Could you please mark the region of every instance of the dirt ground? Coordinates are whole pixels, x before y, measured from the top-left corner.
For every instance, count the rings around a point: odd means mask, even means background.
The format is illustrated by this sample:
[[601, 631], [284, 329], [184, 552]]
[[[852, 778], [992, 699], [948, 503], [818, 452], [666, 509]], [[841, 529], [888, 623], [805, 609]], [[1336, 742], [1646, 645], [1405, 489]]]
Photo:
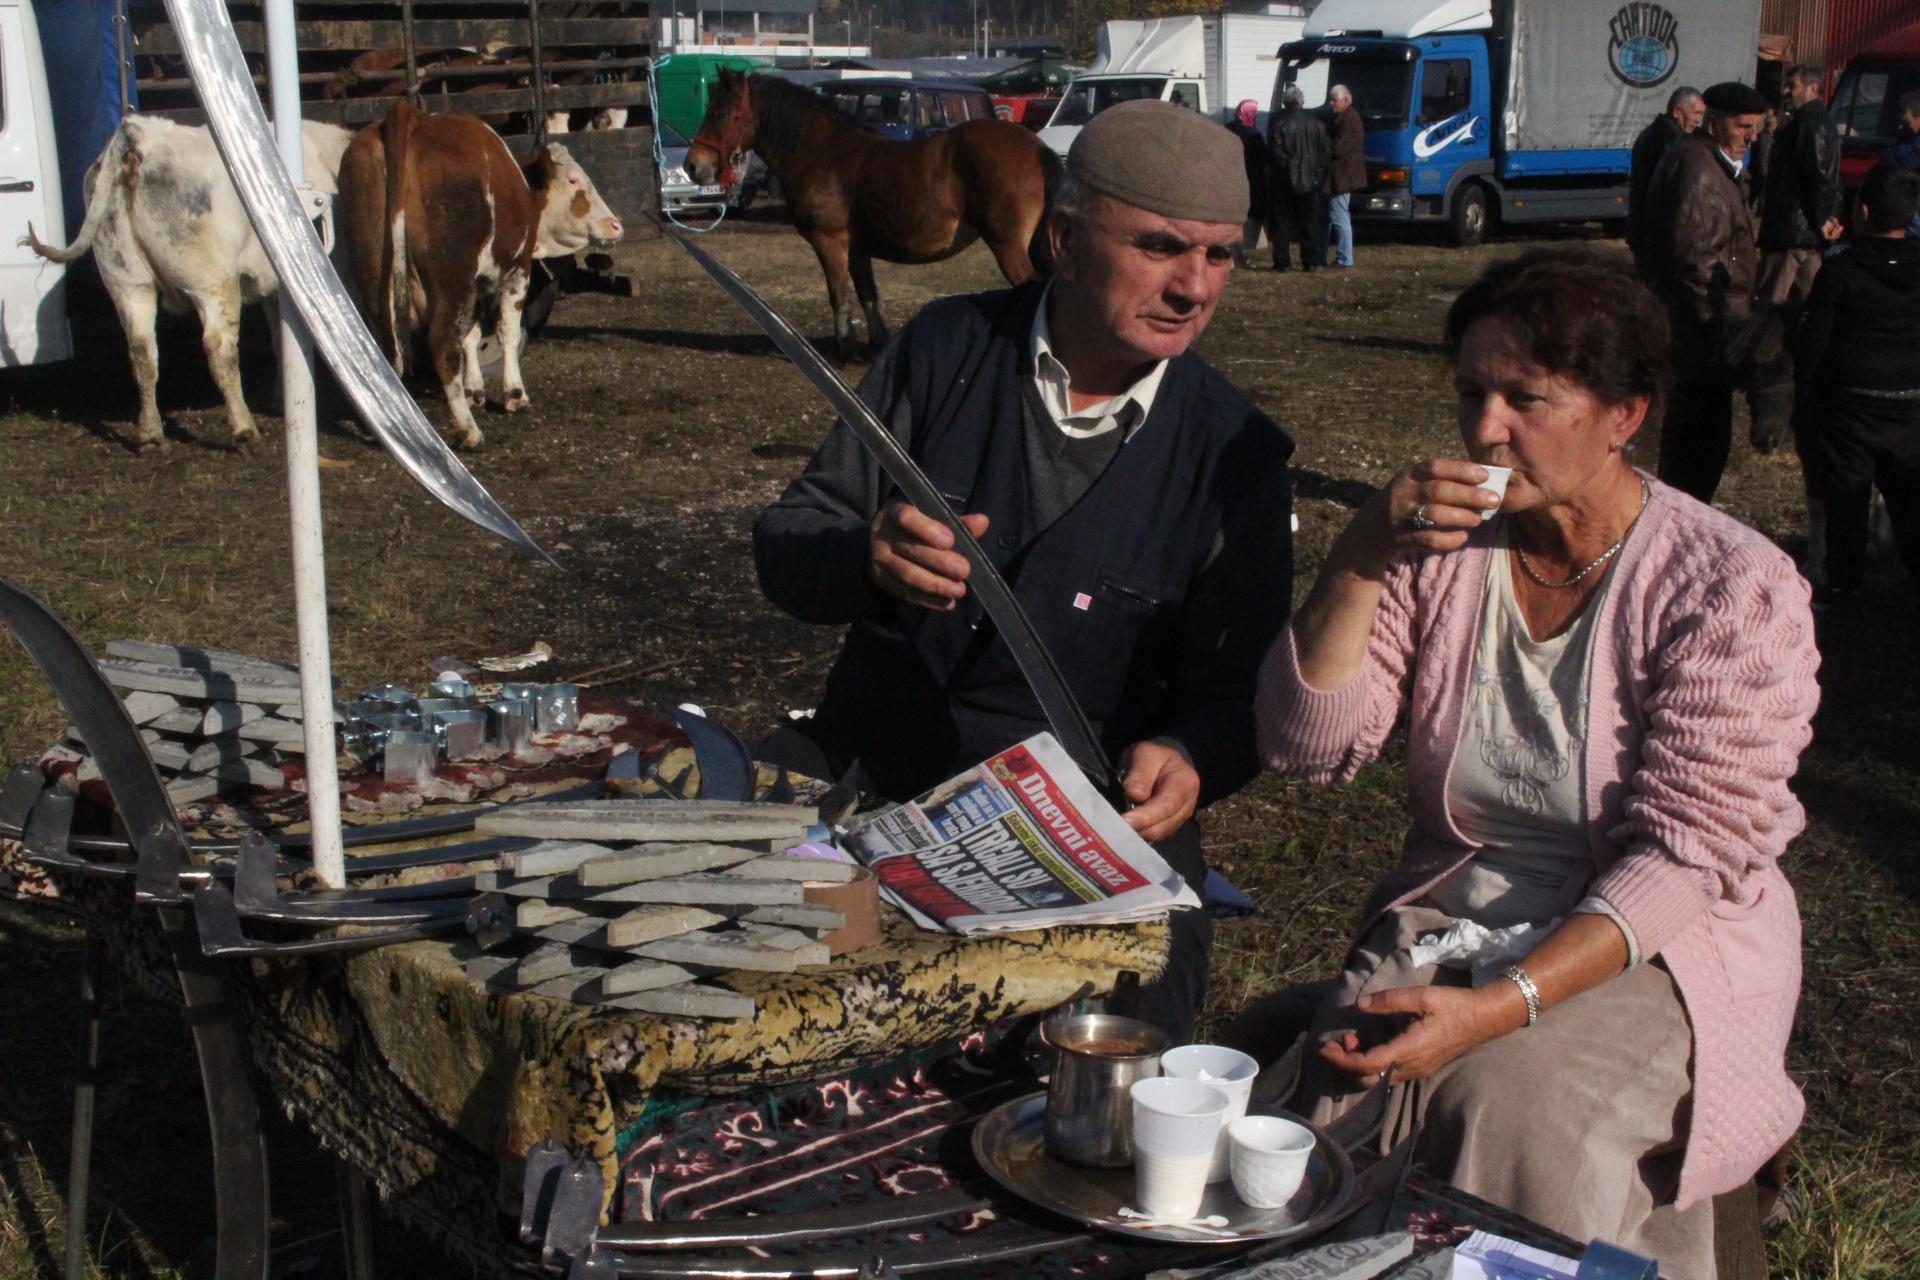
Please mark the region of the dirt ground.
[[[802, 465], [830, 422], [809, 386], [671, 244], [642, 238], [617, 253], [642, 296], [566, 296], [527, 359], [530, 412], [482, 415], [489, 447], [468, 461], [479, 478], [562, 564], [560, 572], [519, 557], [431, 503], [376, 446], [342, 423], [326, 429], [324, 488], [334, 667], [348, 689], [383, 680], [420, 683], [433, 656], [517, 653], [544, 639], [556, 652], [553, 677], [584, 673], [644, 705], [693, 700], [748, 734], [813, 699], [838, 637], [780, 615], [757, 594], [747, 544], [752, 517]], [[1920, 1002], [1920, 757], [1912, 667], [1913, 584], [1882, 564], [1861, 607], [1822, 622], [1824, 706], [1798, 782], [1810, 825], [1787, 859], [1806, 921], [1806, 985], [1790, 1064], [1809, 1099], [1795, 1185], [1805, 1207], [1770, 1243], [1777, 1276], [1840, 1277], [1920, 1275], [1920, 1219], [1912, 1176], [1920, 1157], [1920, 1083], [1912, 1009]], [[96, 647], [115, 637], [173, 640], [289, 657], [293, 650], [284, 466], [278, 420], [263, 413], [264, 445], [235, 455], [190, 323], [170, 332], [162, 356], [162, 401], [172, 445], [159, 457], [130, 451], [134, 395], [123, 346], [111, 323], [70, 365], [0, 376], [0, 571], [43, 595]], [[1445, 305], [1487, 262], [1537, 243], [1618, 243], [1573, 229], [1459, 251], [1423, 239], [1363, 242], [1354, 272], [1240, 273], [1199, 350], [1295, 435], [1301, 592], [1352, 507], [1406, 462], [1452, 444], [1451, 396], [1436, 344]], [[1220, 929], [1208, 1017], [1219, 1020], [1260, 992], [1331, 972], [1368, 884], [1393, 860], [1405, 821], [1403, 771], [1396, 756], [1335, 791], [1264, 779], [1211, 814], [1211, 854], [1262, 906], [1259, 917]], [[207, 1163], [196, 1079], [183, 1030], [123, 983], [112, 984], [91, 1231], [102, 1275], [195, 1275], [208, 1265]], [[80, 949], [71, 924], [41, 907], [0, 909], [0, 1280], [57, 1274], [75, 1017], [69, 986]], [[730, 222], [706, 242], [820, 341], [831, 331], [819, 271], [776, 207]], [[306, 1240], [283, 1260], [327, 1274], [332, 1174], [306, 1137], [284, 1127], [273, 1136], [281, 1241]], [[1722, 504], [1796, 553], [1805, 536], [1797, 463], [1751, 455], [1738, 446]], [[58, 734], [65, 720], [21, 651], [0, 641], [0, 758], [22, 759]], [[939, 267], [878, 269], [881, 291], [897, 323], [932, 297], [997, 285], [990, 257], [977, 248]], [[269, 351], [255, 341], [246, 374], [256, 410], [274, 401]]]

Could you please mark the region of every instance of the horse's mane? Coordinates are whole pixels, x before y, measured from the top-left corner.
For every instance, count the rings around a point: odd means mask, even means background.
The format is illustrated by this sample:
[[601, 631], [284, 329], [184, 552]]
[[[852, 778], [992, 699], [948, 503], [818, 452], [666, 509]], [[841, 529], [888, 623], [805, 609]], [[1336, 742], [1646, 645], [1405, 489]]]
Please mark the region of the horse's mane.
[[810, 124], [823, 119], [842, 127], [849, 127], [865, 132], [873, 132], [824, 96], [779, 77], [756, 74], [749, 77], [749, 91], [754, 101], [757, 120], [756, 148], [763, 156], [769, 151], [785, 151], [799, 141]]

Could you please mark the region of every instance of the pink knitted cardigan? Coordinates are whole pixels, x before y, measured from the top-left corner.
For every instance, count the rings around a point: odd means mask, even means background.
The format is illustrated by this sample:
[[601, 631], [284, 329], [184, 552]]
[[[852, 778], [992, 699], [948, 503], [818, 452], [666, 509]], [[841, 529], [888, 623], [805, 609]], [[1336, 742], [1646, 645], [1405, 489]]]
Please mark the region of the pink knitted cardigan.
[[[1591, 887], [1629, 922], [1643, 958], [1662, 957], [1676, 981], [1693, 1030], [1693, 1112], [1677, 1199], [1681, 1208], [1742, 1184], [1798, 1127], [1805, 1105], [1783, 1062], [1801, 982], [1800, 923], [1792, 889], [1776, 864], [1805, 817], [1787, 783], [1811, 734], [1818, 660], [1806, 587], [1788, 557], [1754, 530], [1654, 480], [1648, 506], [1618, 557], [1597, 624], [1591, 662], [1586, 798], [1595, 875]], [[1379, 884], [1367, 908], [1368, 926], [1385, 909], [1416, 899], [1471, 857], [1477, 846], [1454, 827], [1444, 799], [1460, 741], [1473, 652], [1494, 543], [1491, 521], [1459, 553], [1406, 556], [1391, 569], [1362, 670], [1344, 689], [1317, 692], [1300, 678], [1291, 628], [1279, 638], [1262, 669], [1257, 705], [1262, 756], [1270, 767], [1320, 781], [1347, 780], [1380, 749], [1404, 710], [1411, 716], [1408, 764], [1414, 820], [1399, 865]]]

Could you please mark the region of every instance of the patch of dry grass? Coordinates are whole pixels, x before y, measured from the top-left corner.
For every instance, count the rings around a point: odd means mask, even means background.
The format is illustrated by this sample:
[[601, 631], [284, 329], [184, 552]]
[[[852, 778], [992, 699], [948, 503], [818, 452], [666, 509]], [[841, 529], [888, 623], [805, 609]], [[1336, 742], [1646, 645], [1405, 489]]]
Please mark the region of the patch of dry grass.
[[[812, 700], [836, 634], [782, 617], [758, 598], [746, 549], [752, 516], [799, 467], [829, 422], [811, 390], [669, 244], [627, 245], [619, 258], [646, 283], [642, 298], [564, 298], [528, 361], [531, 413], [483, 416], [489, 450], [469, 460], [480, 479], [565, 565], [564, 576], [515, 557], [428, 502], [379, 451], [348, 430], [329, 432], [323, 449], [353, 467], [323, 472], [335, 670], [346, 686], [420, 678], [433, 655], [511, 653], [546, 639], [562, 675], [631, 658], [645, 676], [614, 687], [643, 703], [696, 699], [746, 732]], [[1910, 675], [1914, 614], [1895, 572], [1882, 571], [1862, 611], [1822, 623], [1825, 701], [1800, 783], [1811, 823], [1787, 859], [1807, 924], [1807, 981], [1790, 1066], [1809, 1096], [1799, 1181], [1810, 1207], [1772, 1246], [1777, 1274], [1809, 1280], [1920, 1274], [1913, 1171], [1920, 1166], [1920, 1081], [1912, 1010], [1920, 1006], [1920, 869], [1910, 843], [1920, 824], [1920, 693]], [[214, 446], [226, 433], [190, 328], [163, 353], [162, 407], [175, 417], [175, 445], [164, 458], [135, 458], [121, 445], [134, 400], [114, 335], [73, 367], [0, 383], [0, 570], [44, 594], [93, 646], [121, 636], [204, 643], [286, 657], [293, 649], [282, 454], [273, 420], [259, 453], [236, 457]], [[1295, 434], [1301, 591], [1355, 502], [1408, 461], [1452, 444], [1450, 394], [1435, 345], [1445, 305], [1488, 261], [1526, 246], [1509, 242], [1464, 252], [1419, 242], [1361, 245], [1359, 269], [1306, 276], [1250, 272], [1235, 280], [1201, 351]], [[1395, 857], [1406, 821], [1402, 762], [1391, 755], [1342, 789], [1265, 778], [1209, 815], [1210, 853], [1263, 907], [1261, 916], [1219, 929], [1208, 1017], [1216, 1023], [1255, 995], [1332, 972], [1369, 885]], [[209, 1219], [197, 1083], [178, 1022], [130, 993], [112, 1006], [112, 1107], [104, 1106], [97, 1212], [112, 1274], [194, 1274]], [[52, 1275], [73, 1025], [67, 1005], [77, 945], [36, 914], [6, 911], [0, 929], [0, 1280]], [[830, 329], [819, 271], [799, 238], [759, 209], [706, 242], [818, 339]], [[1722, 497], [1725, 507], [1795, 551], [1804, 535], [1798, 467], [1739, 445]], [[66, 722], [18, 648], [0, 640], [0, 759], [30, 756]], [[898, 321], [935, 296], [997, 285], [990, 259], [978, 248], [933, 268], [878, 268], [882, 295]], [[322, 1229], [331, 1210], [324, 1160], [287, 1130], [276, 1131], [275, 1176], [284, 1211], [304, 1170], [319, 1216], [290, 1221], [284, 1235]], [[259, 406], [273, 377], [259, 362], [247, 370]]]

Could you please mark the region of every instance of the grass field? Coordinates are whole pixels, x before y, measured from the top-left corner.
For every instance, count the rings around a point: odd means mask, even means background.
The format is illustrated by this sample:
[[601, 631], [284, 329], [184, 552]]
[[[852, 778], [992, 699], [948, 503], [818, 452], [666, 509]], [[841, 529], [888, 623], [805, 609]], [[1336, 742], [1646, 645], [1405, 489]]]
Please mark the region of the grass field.
[[[619, 262], [644, 283], [641, 298], [566, 297], [528, 358], [529, 414], [482, 416], [490, 447], [470, 461], [476, 474], [562, 563], [564, 574], [522, 560], [429, 502], [377, 448], [343, 425], [327, 430], [322, 449], [345, 466], [324, 471], [334, 668], [349, 689], [385, 679], [419, 683], [432, 656], [512, 653], [551, 643], [558, 677], [617, 663], [610, 688], [645, 705], [691, 699], [748, 733], [812, 699], [838, 637], [781, 616], [757, 596], [746, 544], [752, 516], [800, 466], [830, 421], [804, 382], [673, 247], [654, 240], [623, 247]], [[1821, 622], [1823, 706], [1798, 782], [1810, 824], [1786, 860], [1806, 921], [1806, 983], [1790, 1065], [1810, 1104], [1795, 1177], [1806, 1208], [1770, 1241], [1776, 1276], [1831, 1280], [1920, 1276], [1920, 1019], [1920, 752], [1913, 583], [1883, 564], [1859, 609]], [[276, 418], [258, 452], [235, 456], [191, 327], [172, 333], [162, 356], [162, 400], [174, 442], [162, 457], [130, 453], [133, 389], [119, 335], [109, 327], [72, 365], [0, 380], [0, 571], [42, 594], [96, 647], [115, 637], [175, 640], [280, 656], [293, 653], [284, 464]], [[1426, 242], [1363, 243], [1356, 271], [1239, 275], [1200, 351], [1295, 434], [1301, 592], [1354, 504], [1407, 462], [1451, 445], [1451, 397], [1436, 342], [1445, 305], [1488, 262], [1532, 244], [1586, 240], [1572, 231], [1459, 251]], [[1405, 821], [1403, 769], [1395, 752], [1345, 789], [1323, 790], [1266, 778], [1213, 811], [1210, 852], [1263, 907], [1259, 917], [1220, 929], [1208, 1017], [1221, 1020], [1255, 994], [1332, 971], [1369, 884], [1394, 859]], [[208, 1168], [197, 1077], [183, 1028], [122, 981], [111, 982], [92, 1226], [102, 1276], [195, 1276], [208, 1266]], [[79, 948], [72, 924], [41, 907], [0, 909], [0, 1280], [57, 1275]], [[809, 250], [768, 210], [707, 240], [811, 334], [829, 331], [824, 291]], [[1796, 553], [1805, 535], [1798, 465], [1739, 446], [1721, 499], [1728, 509]], [[283, 1124], [272, 1133], [280, 1242], [316, 1236], [331, 1226], [332, 1172], [309, 1138]], [[65, 719], [18, 648], [0, 640], [0, 758], [25, 759], [59, 734]], [[977, 248], [940, 267], [880, 269], [880, 286], [897, 321], [934, 296], [996, 285], [990, 258]], [[274, 379], [261, 342], [247, 371], [254, 405], [268, 405]], [[308, 1250], [315, 1274], [333, 1274], [323, 1238]], [[383, 1246], [401, 1259], [411, 1245], [392, 1230]]]

